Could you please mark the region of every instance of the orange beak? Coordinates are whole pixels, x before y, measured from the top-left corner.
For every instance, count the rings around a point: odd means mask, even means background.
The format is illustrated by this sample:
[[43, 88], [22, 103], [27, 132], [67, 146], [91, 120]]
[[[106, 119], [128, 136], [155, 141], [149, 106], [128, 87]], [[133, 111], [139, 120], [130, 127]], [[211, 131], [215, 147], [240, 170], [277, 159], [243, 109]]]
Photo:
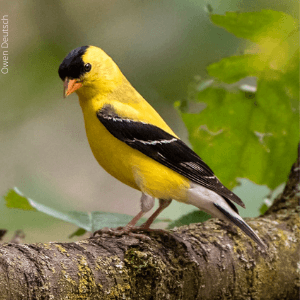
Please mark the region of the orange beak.
[[81, 87], [82, 87], [82, 83], [76, 81], [76, 79], [70, 79], [66, 77], [66, 79], [64, 81], [64, 98], [65, 98], [74, 92]]

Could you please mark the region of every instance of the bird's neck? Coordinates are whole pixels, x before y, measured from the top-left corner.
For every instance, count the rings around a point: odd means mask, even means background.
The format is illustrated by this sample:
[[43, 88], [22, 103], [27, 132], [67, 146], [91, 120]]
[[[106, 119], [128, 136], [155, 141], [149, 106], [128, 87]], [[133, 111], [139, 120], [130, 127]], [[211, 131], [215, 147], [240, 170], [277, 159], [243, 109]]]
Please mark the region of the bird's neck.
[[105, 88], [101, 88], [101, 85], [95, 85], [95, 87], [85, 87], [83, 90], [79, 89], [77, 93], [79, 97], [79, 101], [83, 112], [87, 110], [97, 111], [102, 108], [104, 104], [116, 101], [124, 103], [133, 102], [139, 103], [143, 99], [141, 95], [136, 91], [123, 75], [122, 80], [121, 80], [111, 85], [109, 89], [107, 84]]

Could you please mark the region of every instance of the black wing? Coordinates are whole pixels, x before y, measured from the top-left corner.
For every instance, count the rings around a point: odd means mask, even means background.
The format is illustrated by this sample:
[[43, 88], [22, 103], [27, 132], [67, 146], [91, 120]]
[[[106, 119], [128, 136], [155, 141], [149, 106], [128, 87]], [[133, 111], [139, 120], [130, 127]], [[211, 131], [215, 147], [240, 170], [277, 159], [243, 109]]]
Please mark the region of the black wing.
[[100, 121], [113, 136], [133, 148], [182, 175], [193, 182], [201, 185], [219, 194], [228, 200], [232, 200], [243, 207], [245, 206], [241, 199], [225, 187], [218, 179], [213, 172], [202, 160], [198, 155], [187, 146], [184, 142], [156, 126], [142, 122], [123, 118], [117, 115], [111, 105], [107, 105], [97, 112], [97, 116]]

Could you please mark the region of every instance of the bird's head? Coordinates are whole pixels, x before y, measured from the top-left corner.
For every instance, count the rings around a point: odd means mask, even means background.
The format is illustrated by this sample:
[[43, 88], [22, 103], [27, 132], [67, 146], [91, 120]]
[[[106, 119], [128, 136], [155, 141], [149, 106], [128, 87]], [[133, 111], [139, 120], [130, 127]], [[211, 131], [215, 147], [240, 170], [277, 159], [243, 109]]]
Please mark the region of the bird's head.
[[123, 75], [117, 66], [109, 56], [104, 51], [97, 47], [91, 46], [82, 46], [71, 51], [64, 59], [59, 68], [59, 76], [64, 82], [64, 98], [75, 92], [80, 96], [91, 97], [100, 93], [105, 94], [110, 92], [120, 85], [123, 79]]

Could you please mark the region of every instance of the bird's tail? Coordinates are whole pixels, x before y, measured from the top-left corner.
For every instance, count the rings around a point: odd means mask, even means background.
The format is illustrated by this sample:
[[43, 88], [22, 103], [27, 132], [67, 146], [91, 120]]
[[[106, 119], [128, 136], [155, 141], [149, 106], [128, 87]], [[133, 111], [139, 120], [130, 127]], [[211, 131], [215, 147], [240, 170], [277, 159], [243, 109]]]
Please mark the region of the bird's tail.
[[191, 184], [191, 187], [188, 191], [187, 203], [193, 205], [215, 217], [231, 222], [238, 227], [247, 235], [259, 245], [262, 249], [266, 249], [267, 247], [253, 230], [240, 216], [236, 207], [230, 200], [232, 193], [228, 191], [228, 197], [222, 196], [213, 191], [206, 188], [200, 185], [196, 184]]
[[262, 249], [266, 249], [266, 246], [259, 237], [249, 225], [237, 214], [233, 214], [228, 211], [223, 207], [217, 203], [214, 202], [213, 205], [228, 219], [237, 226], [246, 234], [259, 245]]

